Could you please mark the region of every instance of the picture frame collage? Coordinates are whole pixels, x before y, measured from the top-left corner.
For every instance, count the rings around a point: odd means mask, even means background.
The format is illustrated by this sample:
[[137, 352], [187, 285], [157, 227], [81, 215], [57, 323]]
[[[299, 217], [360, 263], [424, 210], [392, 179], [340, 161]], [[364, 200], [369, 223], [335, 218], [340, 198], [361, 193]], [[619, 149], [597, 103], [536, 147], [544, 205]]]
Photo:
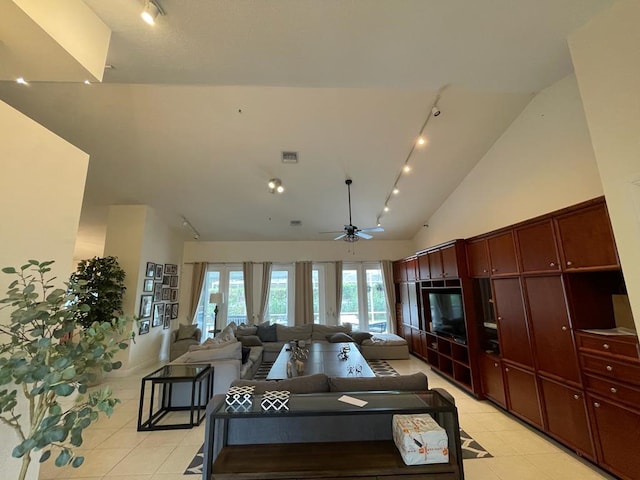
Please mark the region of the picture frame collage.
[[139, 335], [149, 333], [150, 327], [156, 327], [162, 325], [164, 329], [169, 329], [171, 320], [177, 319], [179, 307], [178, 298], [178, 288], [179, 284], [178, 269], [177, 264], [164, 264], [152, 262], [147, 262], [143, 282], [143, 293], [141, 297], [139, 315]]

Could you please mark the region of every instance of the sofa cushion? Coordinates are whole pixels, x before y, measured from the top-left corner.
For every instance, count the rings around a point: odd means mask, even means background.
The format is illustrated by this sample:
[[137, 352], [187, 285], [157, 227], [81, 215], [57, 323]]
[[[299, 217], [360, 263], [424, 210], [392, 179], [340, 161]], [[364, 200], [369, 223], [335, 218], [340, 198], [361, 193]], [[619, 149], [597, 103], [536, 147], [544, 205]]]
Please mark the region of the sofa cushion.
[[179, 325], [179, 327], [176, 336], [176, 341], [182, 340], [189, 339], [193, 338], [197, 328], [197, 325]]
[[354, 340], [351, 336], [347, 334], [342, 332], [337, 332], [339, 333], [335, 333], [327, 335], [326, 340], [331, 343], [352, 342], [354, 342]]
[[342, 325], [336, 326], [330, 326], [317, 324], [313, 324], [312, 335], [312, 340], [321, 341], [326, 341], [327, 335], [340, 332], [350, 334], [351, 332], [351, 324]]
[[251, 335], [256, 335], [257, 333], [257, 326], [253, 325], [240, 325], [236, 327], [235, 333], [236, 337], [246, 336]]
[[312, 333], [313, 324], [308, 324], [296, 326], [287, 326], [278, 324], [276, 325], [277, 335], [277, 341], [282, 342], [287, 342], [295, 340], [306, 340], [311, 339]]
[[247, 347], [258, 346], [262, 346], [263, 344], [259, 337], [256, 335], [243, 335], [238, 337], [238, 339], [242, 344], [243, 346]]
[[359, 332], [353, 332], [350, 334], [353, 339], [358, 345], [362, 344], [363, 341], [366, 340], [370, 339], [372, 336], [372, 334], [368, 332], [363, 332], [357, 331]]
[[335, 392], [380, 391], [385, 390], [408, 391], [423, 391], [428, 390], [428, 379], [424, 373], [419, 372], [411, 375], [403, 375], [391, 377], [375, 377], [371, 378], [365, 377], [329, 377], [329, 390]]
[[232, 325], [228, 325], [222, 329], [216, 337], [216, 339], [218, 339], [222, 341], [235, 341], [236, 339], [234, 332], [234, 329]]
[[230, 385], [235, 386], [255, 386], [254, 393], [261, 394], [268, 390], [270, 391], [277, 390], [277, 391], [286, 390], [296, 394], [329, 392], [328, 378], [324, 373], [317, 374], [286, 379], [277, 381], [271, 380], [255, 381], [257, 380], [236, 380]]
[[277, 324], [269, 325], [265, 325], [261, 324], [257, 326], [257, 335], [262, 342], [273, 342], [277, 341]]
[[209, 348], [193, 351], [189, 351], [180, 358], [183, 363], [210, 363], [216, 360], [223, 359], [234, 359], [241, 360], [242, 356], [242, 344], [238, 341], [224, 343], [218, 344]]

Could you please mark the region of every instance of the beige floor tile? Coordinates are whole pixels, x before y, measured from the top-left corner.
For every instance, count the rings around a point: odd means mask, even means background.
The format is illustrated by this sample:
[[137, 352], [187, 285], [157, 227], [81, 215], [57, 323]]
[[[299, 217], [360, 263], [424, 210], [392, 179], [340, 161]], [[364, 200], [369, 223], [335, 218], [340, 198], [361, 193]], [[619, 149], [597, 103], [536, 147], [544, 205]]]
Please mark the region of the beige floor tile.
[[159, 467], [156, 473], [183, 473], [193, 458], [195, 453], [194, 450], [194, 446], [180, 446], [175, 448], [167, 458], [165, 462]]
[[110, 437], [103, 441], [100, 445], [95, 447], [96, 449], [113, 448], [128, 448], [132, 449], [139, 445], [144, 440], [151, 434], [147, 432], [139, 432], [135, 429], [131, 429], [124, 427], [122, 429], [115, 431]]
[[189, 430], [179, 429], [177, 430], [161, 430], [149, 432], [149, 434], [139, 445], [140, 447], [145, 448], [160, 446], [174, 446], [181, 445]]
[[551, 480], [551, 478], [543, 471], [531, 463], [527, 461], [525, 457], [519, 456], [510, 457], [507, 456], [503, 457], [497, 457], [479, 460], [477, 461], [486, 461], [489, 468], [497, 475], [500, 480]]
[[544, 454], [526, 455], [527, 460], [543, 471], [554, 480], [572, 480], [574, 479], [587, 480], [611, 479], [615, 478], [606, 474], [606, 473], [584, 460], [578, 459], [564, 453], [558, 453], [554, 454]]
[[463, 467], [465, 476], [465, 480], [501, 480], [495, 472], [490, 467], [486, 460], [487, 459], [471, 459], [463, 461]]
[[123, 449], [114, 449], [92, 450], [86, 452], [84, 463], [79, 468], [65, 467], [59, 470], [62, 472], [55, 478], [62, 479], [74, 479], [86, 477], [101, 477], [105, 475], [124, 458], [129, 454], [130, 450], [125, 448]]
[[171, 473], [157, 473], [151, 477], [151, 480], [189, 480], [194, 477], [199, 480], [200, 477], [193, 475], [186, 475]]
[[107, 475], [102, 478], [102, 480], [152, 480], [153, 476], [151, 475], [119, 475], [115, 476], [111, 475]]
[[503, 456], [510, 456], [519, 455], [519, 452], [514, 447], [514, 446], [508, 443], [503, 439], [497, 436], [496, 432], [478, 431], [473, 433], [467, 432], [494, 457]]
[[164, 463], [175, 447], [176, 446], [169, 446], [143, 447], [139, 446], [135, 448], [112, 469], [108, 473], [113, 476], [116, 475], [132, 475], [153, 474], [157, 472], [160, 465]]
[[563, 451], [548, 439], [539, 434], [529, 431], [495, 431], [496, 435], [510, 445], [520, 454], [524, 455], [546, 453], [560, 453]]

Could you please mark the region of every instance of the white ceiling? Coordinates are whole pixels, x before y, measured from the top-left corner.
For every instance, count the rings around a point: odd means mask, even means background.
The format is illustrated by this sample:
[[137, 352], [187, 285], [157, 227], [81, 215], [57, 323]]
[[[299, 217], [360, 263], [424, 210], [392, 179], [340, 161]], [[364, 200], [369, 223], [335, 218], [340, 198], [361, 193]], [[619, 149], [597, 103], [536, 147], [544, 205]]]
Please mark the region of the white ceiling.
[[[113, 32], [107, 60], [115, 68], [106, 70], [102, 84], [87, 85], [71, 82], [33, 82], [26, 88], [15, 83], [22, 62], [10, 63], [0, 21], [0, 99], [15, 107], [91, 155], [78, 244], [88, 250], [102, 243], [107, 205], [132, 203], [152, 205], [170, 224], [180, 227], [182, 214], [197, 228], [203, 240], [330, 240], [334, 236], [317, 232], [339, 230], [348, 220], [345, 178], [352, 178], [353, 223], [363, 228], [374, 225], [437, 95], [442, 115], [430, 118], [425, 131], [430, 143], [411, 154], [412, 172], [399, 180], [400, 194], [389, 202], [391, 210], [380, 219], [385, 229], [376, 239], [411, 239], [522, 110], [535, 93], [572, 72], [566, 36], [612, 3], [608, 0], [157, 0], [166, 12], [152, 28], [140, 21], [141, 0], [84, 0]], [[266, 183], [270, 177], [280, 177], [287, 190], [281, 196], [268, 193]], [[282, 165], [279, 154], [285, 149], [299, 152], [299, 165]], [[34, 50], [34, 60], [43, 65], [55, 58], [44, 57]], [[302, 227], [289, 227], [290, 220], [302, 220]]]

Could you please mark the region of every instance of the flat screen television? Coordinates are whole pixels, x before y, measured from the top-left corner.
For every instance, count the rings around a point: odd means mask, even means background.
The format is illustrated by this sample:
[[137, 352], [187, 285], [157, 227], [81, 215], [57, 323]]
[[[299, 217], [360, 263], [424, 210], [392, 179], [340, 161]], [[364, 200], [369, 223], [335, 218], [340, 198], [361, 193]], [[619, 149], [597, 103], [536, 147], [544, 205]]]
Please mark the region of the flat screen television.
[[428, 295], [430, 311], [431, 331], [444, 335], [449, 336], [462, 343], [466, 343], [466, 330], [462, 294], [460, 290], [456, 289], [446, 289], [430, 291]]

